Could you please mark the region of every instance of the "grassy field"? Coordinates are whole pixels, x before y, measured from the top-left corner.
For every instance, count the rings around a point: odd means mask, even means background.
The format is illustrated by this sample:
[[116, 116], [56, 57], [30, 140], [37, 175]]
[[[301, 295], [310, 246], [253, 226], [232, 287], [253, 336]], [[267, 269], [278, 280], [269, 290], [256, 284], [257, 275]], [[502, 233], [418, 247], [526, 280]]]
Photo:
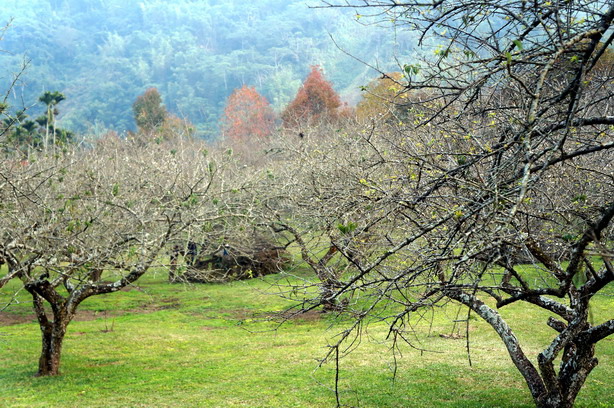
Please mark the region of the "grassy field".
[[[20, 302], [0, 313], [0, 407], [330, 407], [336, 404], [334, 392], [334, 365], [329, 363], [318, 369], [318, 360], [326, 354], [328, 345], [345, 324], [333, 316], [311, 313], [279, 325], [265, 318], [288, 306], [287, 302], [271, 294], [275, 277], [225, 284], [195, 285], [167, 284], [165, 274], [149, 275], [128, 291], [92, 298], [82, 304], [77, 320], [71, 323], [64, 346], [61, 377], [34, 379], [40, 345], [40, 334], [25, 293], [19, 295]], [[421, 345], [432, 352], [424, 353], [404, 346], [402, 357], [397, 356], [397, 375], [392, 376], [393, 358], [383, 324], [372, 324], [362, 338], [360, 347], [341, 361], [340, 385], [342, 405], [361, 407], [532, 407], [532, 401], [521, 377], [513, 366], [502, 344], [490, 328], [478, 320], [471, 320], [472, 367], [468, 365], [465, 340], [448, 336], [457, 308], [450, 305], [435, 321], [430, 336], [423, 335]], [[611, 336], [598, 346], [599, 365], [591, 375], [578, 400], [577, 407], [614, 407], [614, 340]], [[552, 336], [552, 331], [544, 326], [545, 315], [531, 313], [515, 305], [504, 312], [520, 329], [529, 353], [534, 356]], [[614, 300], [611, 296], [602, 296], [594, 312], [597, 319], [612, 315]], [[4, 290], [0, 301], [5, 302], [8, 291]]]

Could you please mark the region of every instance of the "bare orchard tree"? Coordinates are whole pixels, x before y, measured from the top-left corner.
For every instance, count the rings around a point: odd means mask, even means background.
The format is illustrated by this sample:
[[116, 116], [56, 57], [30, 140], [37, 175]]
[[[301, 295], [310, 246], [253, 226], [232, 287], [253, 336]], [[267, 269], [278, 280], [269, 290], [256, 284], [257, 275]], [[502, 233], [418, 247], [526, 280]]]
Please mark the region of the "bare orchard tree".
[[[295, 130], [285, 130], [271, 140], [261, 161], [261, 183], [255, 191], [262, 212], [257, 216], [277, 237], [277, 242], [292, 249], [317, 278], [315, 286], [319, 287], [318, 303], [327, 311], [341, 310], [343, 306], [334, 295], [341, 278], [352, 262], [339, 254], [342, 249], [347, 257], [365, 256], [374, 238], [368, 224], [357, 222], [365, 217], [361, 213], [366, 209], [356, 203], [366, 203], [370, 198], [364, 195], [363, 187], [369, 177], [371, 163], [366, 161], [368, 155], [359, 126], [348, 121], [343, 124], [343, 132], [337, 127], [327, 124], [311, 127], [308, 137], [298, 135]], [[360, 136], [354, 136], [355, 130]], [[347, 129], [352, 129], [349, 135]]]
[[9, 266], [6, 274], [0, 278], [0, 289], [7, 288], [6, 283], [13, 279], [19, 279], [30, 294], [42, 334], [42, 348], [37, 375], [42, 376], [59, 374], [61, 351], [68, 324], [73, 319], [80, 303], [91, 296], [118, 291], [134, 282], [163, 259], [168, 242], [191, 226], [201, 217], [200, 208], [211, 190], [217, 175], [211, 161], [194, 145], [192, 150], [172, 150], [166, 145], [135, 148], [127, 143], [117, 143], [87, 151], [76, 151], [59, 158], [41, 158], [29, 164], [5, 161], [0, 166], [0, 262]]
[[[614, 5], [609, 1], [578, 0], [545, 2], [506, 0], [492, 2], [445, 0], [435, 2], [350, 0], [326, 3], [323, 7], [357, 7], [357, 13], [419, 31], [425, 58], [405, 63], [402, 84], [408, 92], [418, 89], [430, 96], [415, 110], [410, 102], [404, 107], [419, 127], [414, 129], [400, 127], [395, 134], [376, 134], [377, 144], [365, 138], [365, 147], [369, 149], [372, 177], [364, 179], [363, 200], [355, 200], [350, 211], [361, 216], [360, 222], [386, 232], [386, 240], [378, 240], [379, 251], [358, 259], [343, 248], [339, 250], [354, 266], [337, 284], [335, 298], [361, 293], [359, 321], [381, 313], [390, 323], [390, 333], [401, 340], [409, 326], [408, 318], [448, 301], [460, 303], [489, 323], [500, 337], [538, 407], [571, 407], [589, 374], [597, 364], [594, 345], [614, 332], [614, 320], [606, 316], [595, 322], [589, 319], [590, 305], [614, 279], [613, 248], [614, 189], [613, 74], [607, 64], [614, 39]], [[533, 361], [528, 357], [513, 329], [497, 310], [518, 302], [553, 314], [545, 323], [555, 331], [551, 342]], [[531, 263], [534, 268], [520, 267], [518, 263]]]
[[215, 169], [218, 176], [209, 194], [208, 200], [199, 205], [199, 221], [178, 235], [173, 241], [172, 259], [169, 280], [173, 282], [192, 282], [197, 283], [220, 282], [251, 278], [279, 272], [287, 262], [286, 255], [282, 247], [276, 245], [268, 227], [260, 223], [255, 209], [260, 208], [260, 202], [268, 193], [258, 189], [262, 173], [245, 164], [243, 157], [234, 154], [230, 148], [222, 151], [214, 149], [210, 155], [218, 157]]

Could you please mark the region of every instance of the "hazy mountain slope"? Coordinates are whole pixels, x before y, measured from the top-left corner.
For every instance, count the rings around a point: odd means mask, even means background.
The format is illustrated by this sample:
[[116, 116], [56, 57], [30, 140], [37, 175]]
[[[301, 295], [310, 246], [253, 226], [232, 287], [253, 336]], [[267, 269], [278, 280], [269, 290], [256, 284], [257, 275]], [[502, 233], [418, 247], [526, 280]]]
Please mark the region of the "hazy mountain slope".
[[399, 32], [394, 40], [391, 31], [357, 25], [349, 11], [310, 9], [301, 1], [275, 0], [259, 0], [253, 3], [240, 0], [26, 0], [5, 0], [0, 15], [2, 21], [14, 20], [0, 47], [9, 52], [0, 55], [0, 75], [7, 80], [25, 54], [31, 60], [23, 85], [14, 95], [13, 105], [34, 103], [42, 90], [60, 90], [68, 97], [61, 107], [61, 125], [74, 130], [100, 132], [107, 128], [121, 130], [134, 128], [130, 104], [147, 88], [153, 86], [159, 89], [169, 110], [194, 122], [205, 135], [213, 136], [220, 113], [229, 94], [243, 84], [254, 86], [279, 110], [292, 98], [311, 64], [321, 65], [340, 93], [350, 99], [355, 96], [357, 88], [375, 74], [336, 47], [328, 33], [348, 52], [364, 60], [390, 62], [397, 49], [409, 50], [412, 42]]

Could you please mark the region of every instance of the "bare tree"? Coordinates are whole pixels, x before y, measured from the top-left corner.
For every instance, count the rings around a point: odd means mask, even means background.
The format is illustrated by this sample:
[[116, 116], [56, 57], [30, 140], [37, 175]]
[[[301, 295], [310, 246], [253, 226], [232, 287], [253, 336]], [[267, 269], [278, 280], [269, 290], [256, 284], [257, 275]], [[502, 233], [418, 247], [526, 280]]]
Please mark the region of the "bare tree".
[[[340, 310], [343, 306], [333, 295], [345, 270], [351, 266], [347, 259], [339, 254], [342, 248], [347, 256], [364, 256], [365, 240], [368, 236], [365, 226], [360, 227], [351, 220], [361, 217], [354, 212], [364, 210], [355, 204], [363, 200], [361, 191], [369, 170], [363, 167], [364, 147], [361, 138], [348, 137], [346, 131], [340, 132], [339, 123], [334, 125], [323, 123], [309, 128], [309, 135], [299, 135], [295, 129], [284, 129], [264, 146], [265, 154], [260, 157], [261, 174], [259, 183], [255, 191], [260, 211], [255, 217], [262, 225], [267, 227], [280, 245], [293, 248], [302, 262], [316, 275], [320, 302], [326, 311]], [[356, 125], [347, 120], [343, 125], [345, 129], [357, 129]]]
[[24, 287], [32, 296], [34, 309], [42, 332], [42, 348], [37, 375], [42, 376], [59, 374], [62, 345], [67, 328], [81, 302], [91, 296], [118, 291], [134, 282], [164, 259], [168, 243], [202, 220], [209, 207], [206, 202], [208, 194], [212, 194], [216, 171], [212, 160], [202, 155], [202, 150], [196, 146], [183, 150], [171, 149], [166, 145], [153, 145], [146, 148], [136, 148], [127, 142], [97, 147], [89, 151], [76, 151], [59, 158], [43, 158], [27, 164], [4, 160], [0, 168], [0, 211], [3, 222], [0, 227], [0, 262], [8, 265], [8, 271], [0, 280], [0, 290], [10, 279], [20, 279]]
[[[339, 251], [353, 267], [338, 279], [332, 298], [344, 298], [360, 292], [355, 329], [360, 329], [362, 320], [375, 316], [390, 322], [390, 336], [405, 340], [411, 316], [449, 301], [460, 303], [491, 325], [500, 337], [539, 407], [571, 407], [590, 372], [597, 364], [595, 344], [614, 332], [614, 319], [591, 323], [588, 312], [592, 301], [614, 278], [612, 238], [614, 211], [614, 158], [612, 70], [600, 63], [610, 51], [614, 33], [611, 28], [614, 6], [606, 1], [527, 2], [523, 0], [488, 2], [446, 0], [435, 2], [350, 0], [342, 2], [325, 2], [324, 7], [356, 7], [359, 13], [420, 31], [424, 58], [403, 65], [404, 79], [399, 82], [408, 90], [426, 90], [429, 97], [415, 110], [410, 99], [405, 108], [419, 127], [399, 127], [396, 132], [358, 137], [365, 148], [359, 172], [369, 169], [369, 177], [359, 176], [364, 188], [354, 201], [344, 203], [348, 220], [359, 226], [357, 234], [378, 231], [377, 248], [358, 258], [342, 247]], [[531, 362], [510, 325], [496, 310], [517, 302], [553, 313], [546, 323], [555, 331], [552, 342]], [[342, 342], [352, 336], [350, 328], [330, 353], [335, 358]], [[530, 279], [520, 262], [534, 264]], [[334, 187], [335, 183], [321, 178], [321, 182]], [[334, 204], [322, 205], [326, 212]]]

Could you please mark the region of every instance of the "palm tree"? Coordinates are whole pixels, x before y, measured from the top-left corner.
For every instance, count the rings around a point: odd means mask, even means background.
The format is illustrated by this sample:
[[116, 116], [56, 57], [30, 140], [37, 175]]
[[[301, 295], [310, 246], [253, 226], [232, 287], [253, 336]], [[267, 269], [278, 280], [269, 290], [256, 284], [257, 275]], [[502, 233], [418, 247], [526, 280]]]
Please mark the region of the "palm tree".
[[44, 103], [47, 107], [47, 119], [45, 135], [44, 146], [45, 152], [47, 152], [49, 137], [49, 129], [51, 125], [53, 128], [53, 144], [55, 147], [55, 134], [56, 136], [55, 127], [55, 116], [56, 112], [54, 108], [58, 103], [65, 99], [64, 95], [58, 91], [50, 92], [51, 91], [46, 91], [39, 97], [39, 101]]

